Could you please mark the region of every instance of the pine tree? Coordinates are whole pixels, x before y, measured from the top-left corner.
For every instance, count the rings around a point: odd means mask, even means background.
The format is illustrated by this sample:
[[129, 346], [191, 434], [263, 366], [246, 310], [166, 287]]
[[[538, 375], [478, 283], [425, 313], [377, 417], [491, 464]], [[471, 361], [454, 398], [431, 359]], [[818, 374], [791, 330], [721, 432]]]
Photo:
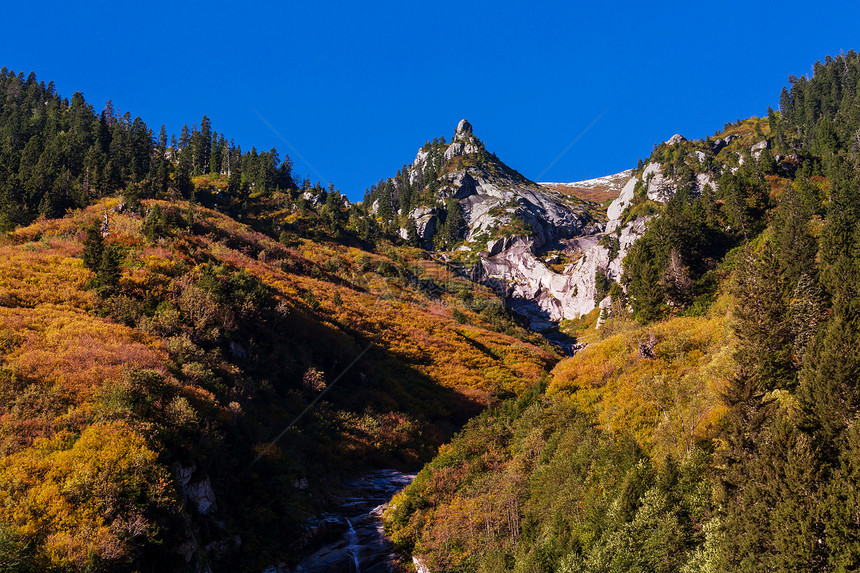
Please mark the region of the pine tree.
[[94, 223], [86, 227], [86, 236], [84, 241], [83, 260], [85, 267], [95, 272], [101, 263], [104, 250], [104, 244], [102, 235], [98, 224]]
[[805, 424], [812, 429], [823, 445], [829, 449], [831, 462], [843, 445], [845, 432], [860, 415], [860, 325], [857, 318], [850, 318], [838, 308], [835, 314], [823, 327], [819, 337], [810, 349], [801, 374], [799, 397], [805, 412]]
[[827, 488], [824, 509], [826, 528], [826, 541], [829, 551], [830, 566], [837, 571], [860, 571], [860, 487], [860, 426], [855, 418], [845, 436], [845, 444], [841, 451], [838, 465], [833, 472], [833, 476]]
[[97, 272], [95, 279], [95, 285], [100, 294], [104, 296], [112, 294], [119, 284], [122, 272], [121, 267], [122, 254], [119, 248], [115, 245], [111, 244], [106, 246], [102, 253], [102, 257]]
[[734, 313], [735, 319], [734, 328], [739, 340], [737, 359], [757, 392], [766, 392], [778, 388], [794, 388], [796, 384], [796, 373], [792, 355], [794, 343], [785, 284], [782, 279], [781, 262], [771, 244], [767, 243], [761, 253], [754, 253], [748, 248], [740, 262], [736, 274], [736, 291], [738, 300]]

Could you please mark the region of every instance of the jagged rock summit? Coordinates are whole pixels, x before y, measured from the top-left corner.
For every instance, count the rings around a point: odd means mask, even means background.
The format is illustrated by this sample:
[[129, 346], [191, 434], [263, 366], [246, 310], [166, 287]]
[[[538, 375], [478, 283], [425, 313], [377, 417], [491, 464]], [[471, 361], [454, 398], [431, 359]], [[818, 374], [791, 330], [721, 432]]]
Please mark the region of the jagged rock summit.
[[401, 236], [408, 238], [412, 228], [421, 244], [444, 249], [459, 241], [464, 242], [463, 249], [476, 252], [485, 250], [488, 241], [517, 235], [530, 236], [539, 246], [575, 236], [594, 223], [582, 201], [539, 185], [506, 165], [494, 154], [488, 152], [465, 118], [458, 123], [451, 143], [438, 138], [421, 147], [412, 163], [401, 170], [397, 176], [382, 182], [367, 194], [373, 211], [386, 218], [389, 212], [401, 227]]
[[[636, 173], [629, 171], [600, 179], [612, 181], [615, 198], [604, 214], [598, 205], [531, 181], [489, 152], [466, 119], [460, 120], [450, 143], [440, 137], [421, 146], [413, 162], [370, 191], [367, 198], [384, 221], [399, 225], [402, 238], [444, 253], [444, 257], [465, 265], [474, 280], [490, 285], [511, 302], [513, 308], [528, 318], [534, 330], [553, 328], [561, 319], [573, 319], [609, 305], [607, 281], [620, 281], [624, 255], [645, 229], [649, 217], [625, 217], [638, 190], [648, 200], [663, 204], [676, 192], [677, 182], [663, 174], [662, 165], [652, 162]], [[702, 188], [713, 181], [705, 174], [699, 174], [693, 185]], [[687, 140], [676, 133], [665, 145], [684, 145]]]
[[460, 120], [457, 127], [455, 135], [455, 141], [461, 141], [467, 137], [472, 135], [473, 130], [472, 126], [468, 120], [464, 118]]
[[466, 119], [462, 119], [458, 124], [453, 141], [446, 150], [444, 156], [446, 161], [451, 161], [453, 158], [464, 155], [474, 154], [484, 149], [483, 145], [473, 134], [473, 129], [471, 124]]

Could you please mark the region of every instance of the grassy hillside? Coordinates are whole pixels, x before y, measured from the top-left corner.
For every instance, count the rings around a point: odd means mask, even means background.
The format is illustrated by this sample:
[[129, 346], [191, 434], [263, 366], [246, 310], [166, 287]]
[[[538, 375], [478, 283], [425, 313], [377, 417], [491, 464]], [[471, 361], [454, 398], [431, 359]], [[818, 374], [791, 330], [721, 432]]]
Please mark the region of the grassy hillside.
[[[279, 242], [218, 211], [183, 201], [144, 200], [140, 207], [122, 207], [115, 197], [57, 219], [43, 219], [9, 233], [0, 245], [0, 555], [9, 560], [20, 555], [18, 570], [133, 570], [143, 566], [183, 567], [186, 559], [200, 560], [218, 570], [261, 569], [276, 559], [291, 559], [301, 551], [301, 520], [324, 507], [339, 478], [366, 467], [385, 465], [412, 467], [431, 456], [457, 426], [498, 398], [516, 394], [541, 378], [557, 359], [554, 350], [510, 321], [491, 292], [471, 285], [415, 251], [383, 246], [373, 249], [303, 238], [304, 221], [320, 216], [312, 206], [270, 216], [294, 224]], [[120, 272], [112, 279], [102, 260], [84, 265], [92, 245], [117, 257]], [[191, 489], [209, 482], [215, 498], [214, 512], [203, 507]], [[108, 211], [107, 237], [87, 230], [102, 223]], [[310, 402], [321, 397], [296, 423]]]

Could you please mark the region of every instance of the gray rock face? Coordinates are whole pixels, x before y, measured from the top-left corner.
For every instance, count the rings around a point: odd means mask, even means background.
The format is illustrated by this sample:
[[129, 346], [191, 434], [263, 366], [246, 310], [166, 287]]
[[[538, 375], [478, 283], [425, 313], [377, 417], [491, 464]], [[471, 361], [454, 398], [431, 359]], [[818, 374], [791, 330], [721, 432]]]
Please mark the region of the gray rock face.
[[[515, 237], [495, 240], [489, 242], [476, 270], [476, 277], [490, 285], [504, 285], [504, 294], [514, 300], [514, 308], [526, 316], [535, 330], [547, 329], [562, 319], [573, 319], [589, 313], [596, 307], [607, 308], [610, 302], [608, 297], [596, 301], [596, 276], [600, 273], [617, 282], [622, 276], [622, 262], [632, 244], [644, 233], [649, 218], [639, 218], [627, 223], [622, 222], [624, 211], [632, 202], [638, 178], [631, 177], [617, 198], [608, 206], [605, 232], [596, 226], [582, 229], [580, 234], [567, 242], [567, 254], [576, 258], [561, 273], [553, 272], [535, 252], [539, 242], [537, 238]], [[642, 182], [649, 185], [649, 199], [662, 202], [668, 200], [675, 191], [674, 183], [663, 178], [659, 165], [653, 162], [643, 171]], [[612, 251], [606, 246], [610, 241], [618, 241]], [[530, 304], [516, 303], [517, 299]]]
[[622, 228], [617, 238], [619, 243], [617, 253], [613, 255], [607, 247], [598, 243], [605, 233], [597, 233], [578, 237], [572, 250], [580, 254], [580, 258], [559, 273], [551, 271], [543, 261], [534, 254], [532, 241], [524, 238], [517, 238], [491, 243], [487, 255], [480, 260], [480, 277], [485, 282], [493, 282], [507, 285], [505, 296], [534, 302], [533, 312], [529, 313], [525, 307], [520, 307], [530, 320], [532, 329], [541, 330], [551, 327], [559, 320], [576, 318], [589, 313], [595, 308], [596, 283], [595, 277], [599, 271], [614, 281], [619, 281], [622, 273], [622, 261], [629, 248], [645, 230], [647, 219], [637, 219]]
[[435, 233], [437, 227], [438, 219], [437, 208], [421, 207], [413, 210], [413, 217], [415, 220], [417, 234], [420, 239], [425, 240], [430, 240]]
[[664, 178], [661, 167], [658, 163], [649, 163], [646, 167], [643, 173], [643, 179], [647, 185], [647, 196], [649, 200], [665, 203], [675, 192], [675, 183], [670, 179]]
[[464, 146], [462, 142], [453, 142], [447, 149], [444, 155], [445, 160], [448, 161], [452, 160], [455, 157], [462, 155]]
[[446, 150], [444, 156], [445, 161], [450, 161], [457, 157], [464, 155], [468, 155], [476, 153], [482, 148], [471, 140], [475, 139], [470, 136], [466, 138], [464, 135], [465, 143], [458, 141], [452, 142]]
[[768, 140], [765, 139], [751, 146], [750, 151], [751, 154], [754, 159], [758, 159], [758, 158], [765, 149], [769, 149], [770, 145]]
[[215, 496], [209, 477], [207, 475], [203, 480], [188, 484], [185, 489], [186, 494], [190, 503], [195, 507], [200, 514], [206, 515], [215, 511], [217, 508]]
[[183, 496], [188, 502], [194, 508], [201, 514], [206, 515], [213, 512], [217, 509], [215, 494], [212, 488], [210, 478], [207, 476], [195, 482], [191, 481], [196, 469], [196, 465], [184, 466], [178, 463], [174, 465], [174, 470], [179, 489]]
[[455, 135], [455, 141], [461, 141], [468, 137], [472, 135], [473, 129], [471, 124], [465, 118], [460, 120], [457, 127]]
[[614, 200], [607, 209], [607, 216], [609, 220], [606, 225], [605, 232], [610, 233], [615, 231], [621, 223], [623, 211], [630, 205], [634, 196], [635, 187], [638, 179], [632, 176], [622, 189], [619, 197]]
[[667, 145], [675, 145], [675, 144], [687, 141], [686, 138], [679, 134], [674, 134], [670, 139], [666, 141]]

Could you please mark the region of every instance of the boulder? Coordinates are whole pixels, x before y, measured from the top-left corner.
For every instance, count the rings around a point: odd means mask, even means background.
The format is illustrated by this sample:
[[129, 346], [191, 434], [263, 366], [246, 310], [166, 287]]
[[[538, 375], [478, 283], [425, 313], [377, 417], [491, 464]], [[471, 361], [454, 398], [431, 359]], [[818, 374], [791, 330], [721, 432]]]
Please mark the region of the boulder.
[[758, 158], [765, 149], [769, 149], [770, 145], [768, 140], [766, 139], [751, 146], [750, 151], [751, 154], [754, 159], [758, 159]]
[[673, 145], [687, 141], [686, 138], [679, 134], [675, 134], [670, 138], [666, 142], [667, 145]]
[[322, 200], [320, 196], [310, 192], [306, 191], [300, 196], [305, 200], [309, 202], [313, 206], [317, 206], [321, 204]]
[[739, 136], [735, 134], [731, 134], [723, 138], [716, 139], [712, 143], [712, 150], [715, 154], [724, 148], [730, 143], [739, 137]]
[[714, 190], [718, 189], [717, 188], [717, 182], [712, 179], [709, 174], [705, 173], [700, 173], [696, 175], [695, 186], [696, 192], [700, 194], [705, 191], [706, 187], [710, 187]]

